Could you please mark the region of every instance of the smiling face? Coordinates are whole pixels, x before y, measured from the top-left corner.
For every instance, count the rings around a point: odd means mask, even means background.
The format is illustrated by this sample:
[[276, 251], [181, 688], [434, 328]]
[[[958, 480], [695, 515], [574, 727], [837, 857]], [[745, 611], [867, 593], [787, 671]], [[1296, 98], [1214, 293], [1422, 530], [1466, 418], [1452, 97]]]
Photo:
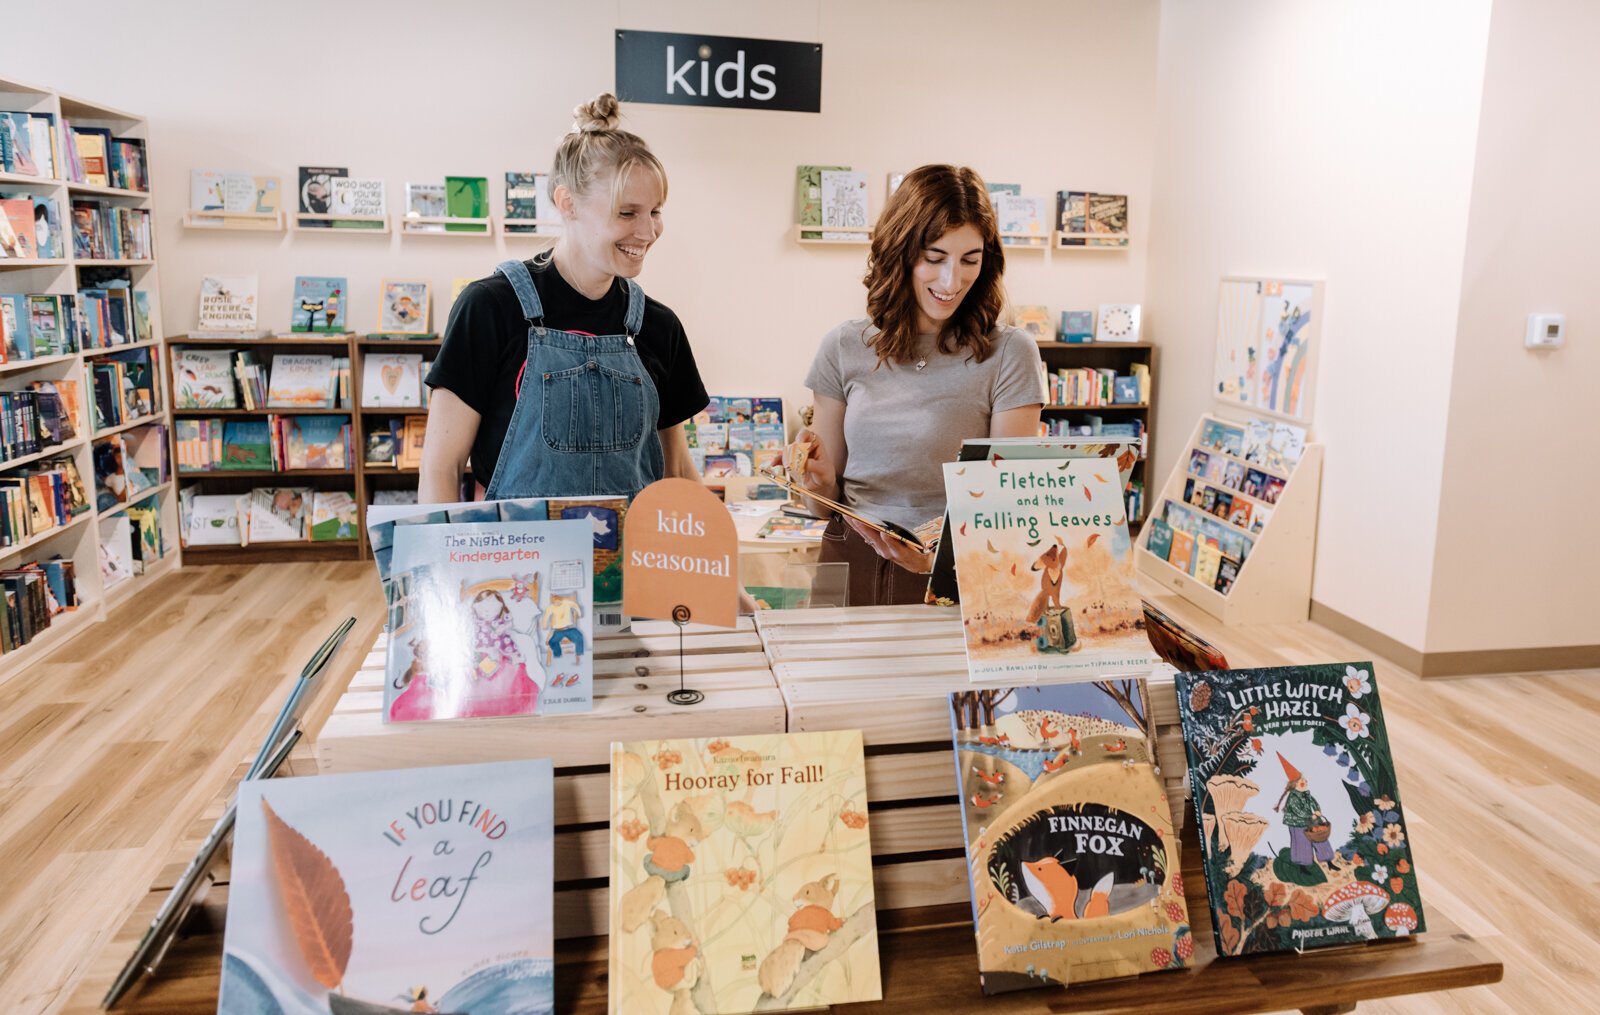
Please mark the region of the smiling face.
[[978, 228], [970, 224], [964, 224], [953, 229], [924, 247], [911, 269], [917, 307], [918, 331], [924, 334], [941, 332], [979, 277], [982, 269], [983, 238]]
[[553, 200], [561, 207], [568, 227], [566, 237], [585, 274], [633, 278], [640, 273], [647, 253], [662, 233], [662, 190], [655, 174], [648, 167], [636, 164], [628, 174], [619, 193], [616, 208], [612, 208], [613, 175], [609, 173], [597, 177], [586, 193], [579, 195], [559, 186]]

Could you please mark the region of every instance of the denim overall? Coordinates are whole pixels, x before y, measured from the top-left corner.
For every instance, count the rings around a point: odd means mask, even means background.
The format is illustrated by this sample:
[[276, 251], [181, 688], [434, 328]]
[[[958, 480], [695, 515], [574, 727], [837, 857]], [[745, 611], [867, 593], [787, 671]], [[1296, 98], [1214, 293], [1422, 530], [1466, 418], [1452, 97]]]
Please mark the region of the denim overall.
[[526, 264], [512, 259], [497, 266], [514, 288], [529, 326], [528, 351], [504, 445], [486, 491], [486, 499], [599, 495], [633, 496], [664, 473], [664, 457], [654, 424], [659, 417], [659, 397], [634, 344], [643, 322], [645, 299], [642, 289], [631, 279], [626, 280], [629, 295], [623, 335], [589, 336], [544, 327], [542, 305]]

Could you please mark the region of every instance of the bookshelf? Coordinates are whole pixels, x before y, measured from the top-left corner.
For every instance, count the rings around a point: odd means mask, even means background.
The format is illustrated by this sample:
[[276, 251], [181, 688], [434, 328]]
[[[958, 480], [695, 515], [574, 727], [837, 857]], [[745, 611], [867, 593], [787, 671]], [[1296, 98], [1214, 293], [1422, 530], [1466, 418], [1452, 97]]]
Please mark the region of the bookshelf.
[[1119, 377], [1129, 375], [1133, 364], [1142, 364], [1148, 368], [1150, 377], [1149, 399], [1135, 404], [1078, 405], [1045, 403], [1042, 415], [1046, 424], [1064, 421], [1074, 424], [1088, 423], [1087, 416], [1100, 416], [1105, 423], [1124, 423], [1136, 421], [1142, 424], [1145, 443], [1143, 456], [1135, 463], [1129, 481], [1142, 487], [1144, 492], [1144, 508], [1137, 517], [1128, 517], [1130, 532], [1134, 532], [1149, 514], [1153, 484], [1149, 480], [1150, 463], [1154, 456], [1153, 407], [1156, 400], [1158, 379], [1157, 363], [1158, 351], [1153, 343], [1090, 342], [1074, 343], [1039, 341], [1038, 346], [1045, 371], [1050, 374], [1062, 369], [1114, 369]]
[[[89, 184], [70, 179], [65, 157], [69, 141], [62, 121], [77, 127], [103, 128], [116, 137], [149, 141], [148, 122], [139, 115], [32, 84], [0, 78], [0, 110], [47, 114], [54, 120], [54, 176], [0, 172], [0, 194], [52, 198], [57, 208], [62, 257], [0, 260], [0, 294], [76, 296], [85, 286], [84, 270], [100, 267], [125, 269], [134, 291], [148, 294], [150, 337], [108, 348], [94, 347], [29, 359], [12, 358], [0, 365], [0, 389], [19, 392], [35, 382], [77, 382], [80, 400], [72, 423], [76, 436], [34, 453], [0, 461], [0, 477], [14, 479], [53, 459], [70, 458], [84, 486], [90, 504], [64, 523], [33, 532], [0, 549], [0, 570], [58, 557], [73, 561], [79, 606], [56, 615], [27, 642], [0, 656], [0, 683], [94, 626], [111, 606], [132, 596], [180, 563], [175, 487], [169, 480], [128, 495], [126, 500], [98, 509], [94, 462], [96, 446], [167, 422], [160, 282], [156, 258], [95, 259], [75, 256], [71, 206], [73, 200], [92, 200], [112, 208], [152, 210], [150, 191]], [[150, 358], [153, 412], [95, 428], [94, 366], [129, 350], [145, 350]], [[135, 564], [136, 572], [109, 582], [104, 575], [108, 554], [102, 535], [105, 525], [130, 508], [156, 507], [161, 555]]]
[[[1154, 527], [1148, 525], [1135, 541], [1138, 570], [1163, 586], [1172, 589], [1228, 626], [1304, 621], [1309, 613], [1323, 445], [1307, 442], [1298, 465], [1288, 470], [1269, 468], [1204, 444], [1201, 437], [1208, 421], [1240, 426], [1237, 422], [1203, 414], [1162, 487], [1147, 499], [1157, 517], [1169, 500], [1183, 505], [1186, 483], [1191, 480], [1245, 499], [1254, 508], [1269, 507], [1271, 514], [1258, 530], [1213, 515], [1214, 520], [1254, 541], [1247, 558], [1242, 562], [1230, 591], [1223, 594], [1150, 550], [1149, 543]], [[1285, 482], [1276, 502], [1192, 473], [1189, 466], [1195, 450]], [[1191, 507], [1197, 513], [1204, 513], [1201, 507]]]

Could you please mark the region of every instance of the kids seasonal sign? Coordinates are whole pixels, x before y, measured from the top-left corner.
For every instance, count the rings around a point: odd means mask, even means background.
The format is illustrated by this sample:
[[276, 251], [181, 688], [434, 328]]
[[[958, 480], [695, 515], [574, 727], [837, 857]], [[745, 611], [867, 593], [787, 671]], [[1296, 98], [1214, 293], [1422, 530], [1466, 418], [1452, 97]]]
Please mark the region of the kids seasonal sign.
[[630, 510], [623, 569], [624, 612], [630, 616], [676, 620], [675, 612], [684, 607], [694, 622], [732, 628], [737, 623], [737, 532], [723, 504], [700, 483], [670, 477], [647, 486], [635, 499]]
[[973, 680], [1073, 676], [1085, 679], [1114, 675], [1146, 675], [1159, 660], [1145, 632], [1117, 463], [1109, 459], [1071, 460], [1004, 460], [947, 463], [945, 469], [950, 533], [954, 546], [970, 675]]

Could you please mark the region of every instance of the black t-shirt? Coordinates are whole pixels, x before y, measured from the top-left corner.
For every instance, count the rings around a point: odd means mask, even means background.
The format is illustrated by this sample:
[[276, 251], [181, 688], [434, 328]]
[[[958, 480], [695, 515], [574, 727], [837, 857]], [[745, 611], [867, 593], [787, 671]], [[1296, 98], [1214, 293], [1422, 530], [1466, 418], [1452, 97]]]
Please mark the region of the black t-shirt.
[[[487, 487], [504, 443], [517, 395], [517, 380], [527, 356], [528, 328], [511, 282], [497, 272], [464, 288], [451, 310], [442, 345], [426, 379], [428, 386], [448, 389], [482, 416], [471, 454], [474, 477]], [[660, 406], [657, 429], [667, 429], [690, 418], [710, 402], [683, 328], [673, 311], [647, 296], [642, 327], [635, 346], [659, 396]], [[601, 335], [623, 335], [629, 294], [624, 279], [617, 278], [609, 292], [599, 300], [590, 300], [572, 287], [547, 259], [527, 262], [544, 310], [544, 324], [551, 329]]]

